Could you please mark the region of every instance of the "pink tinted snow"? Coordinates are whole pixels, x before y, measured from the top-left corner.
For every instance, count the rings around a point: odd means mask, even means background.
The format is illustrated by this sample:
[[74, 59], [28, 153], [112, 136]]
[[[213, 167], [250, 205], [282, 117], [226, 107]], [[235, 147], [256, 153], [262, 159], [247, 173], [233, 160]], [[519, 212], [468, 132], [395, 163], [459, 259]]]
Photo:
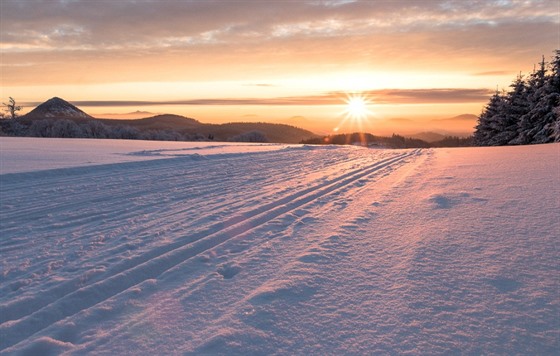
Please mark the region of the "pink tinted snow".
[[221, 142], [173, 142], [130, 140], [62, 139], [53, 138], [0, 137], [0, 174], [28, 172], [53, 169], [139, 161], [185, 156], [209, 156], [221, 154], [230, 154], [276, 150], [285, 148], [291, 145], [273, 144], [240, 144]]
[[[133, 147], [102, 147], [105, 141], [86, 145], [108, 160], [114, 153], [149, 157], [150, 161], [96, 166], [91, 168], [1, 175], [0, 248], [2, 255], [0, 294], [0, 353], [138, 354], [554, 354], [560, 343], [559, 251], [560, 209], [560, 144], [534, 146], [416, 150], [373, 150], [351, 147], [298, 146], [266, 152], [246, 152], [248, 146], [226, 147], [237, 153], [192, 160], [192, 146], [170, 146], [166, 143], [140, 143]], [[82, 141], [61, 140], [59, 151], [84, 153]], [[30, 154], [18, 157], [34, 157], [44, 143], [29, 140]], [[24, 152], [25, 146], [15, 146], [7, 151]], [[2, 141], [2, 150], [13, 141]], [[81, 167], [79, 154], [73, 164]], [[168, 159], [150, 160], [164, 154]]]

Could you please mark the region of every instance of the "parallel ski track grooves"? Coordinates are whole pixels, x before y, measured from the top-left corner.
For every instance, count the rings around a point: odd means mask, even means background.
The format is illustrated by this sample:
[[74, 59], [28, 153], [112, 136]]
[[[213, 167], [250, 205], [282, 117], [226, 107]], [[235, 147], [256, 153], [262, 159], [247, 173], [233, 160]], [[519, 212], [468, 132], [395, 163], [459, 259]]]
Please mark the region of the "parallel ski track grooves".
[[[166, 169], [172, 163], [178, 163], [174, 168], [179, 169], [183, 169], [186, 174], [190, 173], [182, 163], [186, 162], [189, 163], [194, 161], [187, 158], [180, 158], [161, 159], [156, 161], [147, 161], [154, 162], [153, 167], [144, 162], [124, 163], [125, 167], [135, 167], [136, 177], [128, 177], [114, 180], [103, 189], [110, 192], [111, 188], [118, 187], [122, 189], [124, 183], [131, 185], [136, 181], [143, 180], [145, 176], [150, 175], [141, 173], [149, 173], [153, 171], [161, 172], [162, 164]], [[28, 209], [20, 212], [17, 208], [11, 209], [10, 213], [16, 215], [24, 213], [28, 216], [36, 212], [43, 212], [47, 206], [43, 205], [32, 210]], [[86, 196], [91, 193], [87, 190], [82, 193], [74, 194], [72, 198], [79, 203], [70, 203], [63, 206], [65, 207], [72, 208], [82, 203], [81, 194]], [[89, 175], [90, 181], [94, 183], [88, 183], [94, 185], [97, 180], [105, 177], [105, 170], [100, 173]], [[35, 190], [43, 186], [49, 188], [51, 184], [51, 180], [47, 177], [44, 183], [34, 185]], [[71, 176], [64, 179], [64, 183], [69, 184], [75, 181], [80, 182], [82, 178]], [[25, 183], [25, 177], [22, 184], [11, 184], [14, 190], [21, 190]], [[196, 169], [203, 169], [207, 164], [201, 164], [199, 162], [208, 163], [204, 161], [196, 161]], [[2, 186], [2, 195], [10, 196], [10, 189], [6, 189]], [[172, 172], [174, 173], [164, 177], [168, 179], [176, 179], [176, 172]], [[87, 199], [86, 201], [94, 202], [103, 198], [96, 197]], [[72, 169], [68, 169], [69, 171], [78, 170], [77, 167]], [[126, 178], [131, 181], [123, 182]], [[106, 167], [110, 167], [114, 165], [106, 165]], [[55, 208], [61, 208], [57, 204]], [[210, 160], [209, 164], [215, 160]], [[235, 163], [231, 162], [232, 166]], [[59, 171], [65, 171], [63, 169]], [[89, 185], [87, 183], [83, 185]], [[242, 161], [241, 157], [239, 160]]]
[[[102, 200], [106, 198], [102, 196], [97, 196], [93, 198], [87, 196], [92, 193], [85, 189], [83, 193], [73, 193], [73, 202], [62, 204], [53, 203], [50, 207], [43, 204], [39, 207], [30, 209], [27, 207], [22, 210], [15, 208], [11, 208], [9, 212], [3, 212], [3, 220], [10, 221], [12, 216], [17, 216], [24, 214], [32, 219], [34, 215], [40, 214], [47, 210], [58, 209], [56, 210], [67, 209], [71, 209], [79, 207], [85, 201], [89, 203], [94, 203]], [[104, 187], [104, 191], [112, 191], [111, 188], [118, 187], [122, 190], [123, 186], [123, 179], [115, 179], [111, 184]], [[161, 170], [160, 164], [159, 159], [156, 163], [157, 168], [147, 168], [139, 170], [135, 170], [138, 176], [143, 177], [142, 172], [149, 172], [155, 170]], [[146, 193], [140, 193], [136, 192], [129, 195], [123, 195], [120, 199], [128, 199], [140, 196]], [[177, 161], [176, 169], [183, 169], [185, 173], [189, 173], [184, 166], [179, 165], [183, 159], [178, 160], [171, 158], [172, 161]], [[94, 175], [89, 177], [90, 181], [94, 182], [103, 177], [105, 173]], [[80, 178], [65, 178], [65, 183], [69, 184], [75, 181], [79, 182]], [[10, 189], [2, 189], [2, 195], [10, 196]], [[221, 185], [222, 181], [211, 182], [209, 183], [217, 187]], [[274, 184], [278, 184], [279, 180], [272, 180], [264, 186]], [[164, 177], [168, 179], [176, 179], [176, 174]], [[190, 187], [189, 190], [196, 194], [196, 187]], [[131, 185], [138, 180], [144, 180], [141, 178], [130, 182], [125, 182]], [[47, 178], [48, 182], [41, 184], [44, 186], [49, 187], [50, 182]], [[14, 184], [15, 190], [22, 189], [16, 184]], [[204, 169], [198, 163], [196, 169]], [[35, 190], [42, 185], [34, 185]], [[81, 199], [82, 195], [87, 197], [87, 199]], [[149, 194], [156, 194], [160, 191], [156, 191]], [[161, 161], [170, 161], [163, 158]], [[208, 189], [208, 182], [205, 182], [206, 186]], [[290, 159], [285, 159], [287, 164]], [[289, 164], [284, 166], [289, 169]], [[234, 167], [234, 161], [230, 164]], [[285, 177], [291, 176], [286, 173]], [[138, 164], [138, 166], [143, 167], [143, 165]], [[33, 196], [37, 193], [33, 191]], [[183, 192], [184, 195], [189, 192]], [[208, 199], [214, 198], [209, 196]], [[257, 191], [254, 195], [258, 195]], [[227, 180], [227, 177], [222, 178]], [[214, 194], [219, 195], [219, 193]]]
[[173, 244], [151, 250], [110, 270], [110, 274], [101, 280], [74, 290], [65, 291], [64, 295], [45, 303], [34, 303], [34, 309], [28, 310], [28, 314], [19, 316], [19, 320], [13, 320], [0, 324], [0, 332], [3, 336], [0, 340], [0, 350], [10, 347], [57, 322], [102, 302], [128, 289], [149, 279], [153, 279], [177, 265], [257, 227], [279, 216], [294, 210], [312, 201], [342, 188], [382, 169], [387, 168], [417, 153], [417, 150], [398, 155], [376, 162], [371, 167], [352, 170], [338, 177], [284, 197], [247, 212], [241, 217], [235, 216], [206, 230], [190, 236], [187, 241], [183, 240]]
[[[171, 201], [166, 202], [164, 214], [158, 213], [157, 218], [150, 223], [143, 222], [140, 226], [128, 232], [134, 236], [138, 236], [152, 228], [157, 226], [158, 230], [173, 234], [185, 228], [184, 222], [185, 213], [192, 213], [192, 207], [185, 208], [184, 199], [190, 199], [198, 195], [204, 195], [205, 199], [218, 202], [223, 190], [223, 184], [230, 179], [218, 175], [218, 181], [210, 180], [195, 186], [189, 185], [189, 187], [179, 185], [180, 189]], [[249, 192], [243, 191], [243, 199], [231, 199], [217, 204], [205, 205], [196, 209], [196, 216], [190, 214], [188, 218], [191, 224], [205, 220], [206, 216], [211, 212], [224, 209], [221, 214], [232, 214], [235, 210], [250, 205], [253, 198], [260, 197], [260, 202], [268, 198], [262, 195], [262, 188], [299, 178], [303, 178], [300, 165], [293, 166], [286, 165], [282, 176], [264, 179], [264, 183], [256, 186], [260, 189], [254, 189]], [[141, 195], [144, 200], [140, 205], [135, 205], [129, 208], [123, 213], [121, 204], [103, 204], [103, 214], [97, 215], [86, 214], [82, 217], [74, 215], [68, 222], [58, 222], [57, 230], [60, 235], [66, 229], [77, 225], [86, 226], [94, 223], [102, 217], [117, 215], [120, 221], [135, 217], [139, 211], [146, 215], [147, 206], [153, 207], [152, 202], [158, 200]], [[112, 258], [115, 253], [119, 254], [129, 249], [130, 244], [124, 242], [102, 251], [102, 255], [93, 256], [94, 260], [92, 264], [100, 267], [112, 265], [112, 263], [100, 263], [99, 257], [103, 256], [102, 261]], [[84, 283], [82, 279], [76, 277], [54, 286], [50, 286], [47, 292], [54, 297], [65, 295], [65, 291], [77, 289], [76, 285]], [[170, 170], [164, 170], [163, 178], [157, 181], [168, 180], [171, 174], [175, 179], [177, 175], [182, 176], [183, 172], [187, 171], [192, 174], [194, 168], [199, 171], [194, 172], [199, 175], [200, 171], [209, 168], [201, 168], [202, 165], [186, 166], [176, 165], [174, 160], [165, 166], [173, 165], [177, 174], [165, 173]], [[347, 162], [366, 163], [353, 157], [341, 156], [335, 160], [304, 162], [306, 166], [315, 166], [319, 163], [323, 163], [321, 169], [326, 168], [330, 169], [333, 163], [337, 165], [346, 164]], [[23, 311], [19, 312], [17, 308], [7, 308], [5, 304], [0, 306], [0, 310], [5, 309], [4, 313], [0, 312], [0, 323], [20, 316]], [[5, 252], [17, 248], [23, 248], [31, 241], [25, 240], [27, 242], [9, 241], [4, 241], [0, 248], [0, 252]], [[30, 269], [19, 278], [32, 278], [37, 273], [41, 274], [44, 267], [44, 262]], [[257, 155], [253, 161], [258, 167], [265, 162], [269, 164], [270, 160], [266, 155]], [[116, 228], [110, 219], [109, 224], [102, 229], [97, 231], [96, 235], [109, 233]], [[102, 278], [104, 273], [97, 273], [86, 278], [89, 283]], [[234, 169], [233, 173], [243, 170], [244, 165], [237, 165], [227, 160], [228, 164]], [[45, 230], [45, 234], [49, 234], [48, 223], [44, 227], [35, 226], [33, 231], [38, 232]], [[207, 229], [208, 224], [195, 224], [195, 232]], [[159, 190], [154, 194], [151, 188], [149, 196], [154, 197], [168, 189], [163, 189]], [[2, 286], [3, 293], [11, 293], [12, 291], [9, 286]], [[80, 259], [80, 266], [89, 264], [90, 259]], [[41, 307], [50, 302], [49, 298], [41, 298]], [[285, 190], [285, 195], [294, 189], [301, 189], [301, 186], [295, 186]], [[82, 239], [82, 235], [64, 241], [71, 243], [75, 240]], [[107, 192], [112, 189], [104, 184], [104, 194], [108, 196]], [[73, 190], [66, 194], [72, 195], [72, 200], [81, 200], [76, 198]], [[17, 229], [20, 225], [16, 224], [14, 228], [4, 229], [4, 234], [13, 229]], [[285, 158], [281, 156], [288, 164], [294, 157]], [[105, 176], [95, 172], [99, 176], [97, 181]], [[95, 200], [103, 200], [108, 198], [103, 196]], [[28, 297], [22, 296], [22, 301], [30, 299]], [[65, 179], [64, 184], [59, 182], [58, 185], [67, 186]], [[119, 195], [119, 200], [124, 201], [123, 195]], [[94, 180], [87, 174], [88, 181]], [[154, 162], [160, 168], [161, 162]], [[130, 169], [126, 169], [123, 173], [129, 173]], [[146, 183], [139, 180], [138, 185]], [[137, 176], [138, 170], [132, 170]], [[201, 185], [205, 188], [201, 194]], [[294, 151], [295, 156], [301, 154]], [[55, 257], [51, 262], [57, 262]], [[83, 201], [78, 204], [83, 206]], [[13, 217], [8, 217], [8, 222]], [[78, 185], [82, 185], [78, 179]], [[193, 190], [198, 194], [192, 194]], [[52, 209], [48, 212], [53, 213]]]
[[[229, 177], [219, 177], [199, 185], [179, 186], [179, 189], [167, 195], [173, 197], [165, 202], [165, 213], [158, 212], [158, 218], [150, 223], [144, 223], [137, 229], [129, 232], [135, 236], [156, 225], [168, 232], [173, 232], [185, 227], [179, 222], [185, 219], [172, 218], [180, 214], [193, 213], [191, 206], [185, 207], [184, 201], [202, 196], [209, 201], [216, 201], [216, 204], [202, 206], [196, 209], [194, 216], [190, 214], [188, 219], [192, 222], [204, 220], [208, 213], [222, 209], [224, 214], [248, 205], [252, 199], [259, 198], [266, 200], [261, 193], [263, 188], [292, 180], [302, 171], [300, 166], [292, 167], [288, 164], [285, 168], [281, 177], [267, 177], [258, 185], [258, 189], [243, 192], [243, 199], [231, 199], [227, 201], [221, 201], [223, 184], [228, 181]], [[57, 231], [61, 232], [76, 225], [84, 226], [118, 213], [120, 221], [136, 217], [140, 211], [143, 215], [150, 214], [150, 209], [154, 207], [153, 201], [157, 201], [161, 199], [149, 199], [169, 190], [167, 186], [163, 188], [160, 185], [151, 189], [148, 195], [143, 192], [139, 195], [136, 188], [132, 193], [127, 193], [126, 186], [122, 193], [122, 179], [118, 179], [119, 203], [110, 203], [112, 199], [106, 199], [111, 195], [111, 186], [116, 184], [111, 180], [109, 185], [104, 185], [104, 191], [96, 191], [95, 199], [88, 198], [92, 191], [85, 189], [79, 190], [85, 198], [76, 193], [76, 189], [65, 194], [72, 196], [72, 201], [77, 202], [73, 205], [57, 204], [49, 208], [41, 204], [41, 208], [36, 212], [40, 217], [44, 216], [46, 210], [51, 214], [63, 213], [71, 209], [97, 202], [109, 201], [108, 205], [103, 203], [103, 213], [94, 215], [88, 212], [84, 213], [83, 216], [73, 215], [70, 220], [57, 222]], [[0, 254], [18, 248], [23, 248], [31, 241], [25, 240], [21, 242], [12, 239], [19, 239], [21, 225], [15, 222], [3, 227], [4, 240], [0, 247]], [[185, 173], [193, 174], [192, 168], [196, 169], [195, 174], [199, 174], [205, 165], [184, 165], [174, 165], [178, 174], [166, 174], [158, 181], [169, 180], [171, 175], [176, 181], [177, 175], [181, 176]], [[3, 221], [17, 221], [24, 211], [28, 220], [30, 219], [29, 208], [24, 206], [22, 211], [3, 211]], [[122, 201], [127, 201], [135, 198], [141, 198], [145, 200], [139, 204], [129, 205], [124, 212]], [[33, 227], [35, 232], [43, 232], [48, 234], [50, 228], [48, 224], [37, 225]], [[254, 161], [257, 166], [265, 162], [270, 162], [266, 155], [257, 155]], [[108, 173], [101, 174], [94, 172], [98, 176], [93, 177], [88, 173], [88, 180], [97, 182]], [[347, 157], [335, 160], [337, 165], [356, 160]], [[98, 233], [107, 233], [115, 226], [109, 225], [103, 230], [99, 230]], [[229, 164], [239, 172], [241, 165], [236, 165], [227, 158]], [[20, 194], [19, 199], [25, 201], [29, 201], [33, 198]], [[286, 189], [286, 193], [293, 189], [301, 189], [300, 185]], [[58, 185], [69, 186], [66, 178], [63, 183], [58, 182]], [[72, 242], [83, 237], [79, 236], [65, 241]], [[134, 183], [138, 185], [148, 184], [143, 180]], [[123, 245], [111, 248], [118, 250], [123, 248]], [[293, 157], [283, 158], [288, 163]], [[11, 196], [3, 190], [2, 195]], [[177, 163], [173, 160], [166, 165]], [[35, 272], [32, 268], [27, 274]], [[161, 162], [155, 162], [159, 168]], [[34, 184], [34, 192], [38, 185]], [[4, 319], [0, 315], [0, 323]], [[49, 184], [45, 187], [50, 188], [52, 184]], [[161, 225], [162, 219], [166, 223]], [[10, 233], [15, 235], [10, 238]], [[128, 169], [123, 173], [128, 173]], [[137, 174], [137, 170], [132, 171]]]
[[[38, 301], [31, 298], [23, 297], [20, 304], [25, 304], [25, 308], [19, 308], [18, 303], [6, 303], [0, 306], [0, 323], [10, 320], [13, 320], [23, 316], [27, 313], [37, 310], [55, 300], [83, 286], [84, 280], [79, 276], [71, 279], [55, 286], [51, 286]], [[125, 261], [113, 266], [107, 273], [100, 273], [88, 276], [87, 283], [92, 283], [98, 280], [111, 271], [116, 269], [117, 273], [121, 270], [128, 268], [123, 266], [133, 265], [138, 257], [132, 258], [132, 262]], [[194, 237], [203, 236], [210, 233], [220, 225], [215, 223], [209, 226], [202, 226], [191, 234], [191, 239]], [[181, 225], [174, 226], [177, 221], [183, 220], [183, 217], [175, 219], [164, 219], [168, 227], [171, 227], [170, 231], [175, 232], [185, 228]], [[183, 245], [185, 240], [176, 242], [175, 243], [166, 245], [166, 247], [162, 249], [155, 248], [153, 251], [157, 254], [163, 253], [175, 247]], [[143, 210], [145, 206], [140, 206], [135, 209], [127, 211], [125, 215], [121, 214], [119, 216], [120, 221], [136, 214], [134, 210], [138, 209]], [[356, 158], [343, 157], [342, 159], [336, 160], [336, 164], [342, 164], [353, 161], [357, 163], [364, 164], [361, 160], [356, 161]], [[266, 186], [276, 184], [285, 180], [290, 180], [295, 176], [291, 174], [284, 175], [285, 178], [287, 176], [292, 178], [277, 179], [277, 177], [264, 185]], [[175, 210], [168, 213], [173, 216], [178, 217], [190, 208], [177, 210], [169, 209], [167, 210]], [[111, 247], [111, 251], [120, 251], [128, 245], [124, 243]], [[233, 208], [237, 208], [238, 203], [234, 204], [229, 202], [216, 206], [212, 206], [211, 209], [221, 208], [228, 205], [233, 205]], [[238, 221], [235, 219], [241, 219], [246, 217], [235, 216], [227, 221], [226, 224], [232, 224]], [[139, 229], [130, 232], [136, 234], [140, 233], [144, 230], [149, 229], [143, 223]], [[248, 196], [244, 192], [244, 200], [247, 201], [252, 196], [257, 196], [261, 194], [258, 191]], [[112, 210], [107, 210], [108, 206], [104, 206], [104, 214], [110, 215], [114, 213]], [[38, 272], [36, 268], [32, 268], [25, 275], [21, 275], [24, 277], [30, 273], [34, 273]], [[99, 265], [99, 256], [93, 256], [96, 258], [95, 265]], [[162, 165], [160, 161], [154, 162], [158, 168]], [[157, 225], [161, 223], [161, 219], [166, 217], [159, 216]], [[86, 264], [90, 260], [81, 260], [81, 264]], [[81, 237], [77, 237], [66, 241], [70, 242]], [[105, 186], [105, 191], [111, 191], [111, 189]], [[138, 171], [134, 170], [135, 176], [139, 175]], [[88, 180], [92, 180], [91, 176], [88, 173]], [[124, 200], [123, 196], [119, 196], [119, 200]], [[218, 187], [222, 183], [221, 179], [217, 185]], [[72, 195], [74, 199], [79, 200], [74, 195]], [[286, 195], [292, 192], [286, 191]], [[38, 265], [39, 269], [44, 267]], [[260, 154], [258, 158], [263, 158]], [[317, 164], [317, 162], [315, 162], [310, 165]], [[234, 165], [234, 167], [239, 167], [239, 165]], [[176, 168], [181, 171], [180, 167]], [[112, 224], [109, 229], [113, 228]], [[149, 251], [143, 253], [151, 253]], [[107, 255], [106, 251], [103, 255]], [[296, 151], [295, 154], [299, 154]], [[196, 168], [200, 168], [198, 165]], [[261, 189], [264, 186], [260, 186]]]

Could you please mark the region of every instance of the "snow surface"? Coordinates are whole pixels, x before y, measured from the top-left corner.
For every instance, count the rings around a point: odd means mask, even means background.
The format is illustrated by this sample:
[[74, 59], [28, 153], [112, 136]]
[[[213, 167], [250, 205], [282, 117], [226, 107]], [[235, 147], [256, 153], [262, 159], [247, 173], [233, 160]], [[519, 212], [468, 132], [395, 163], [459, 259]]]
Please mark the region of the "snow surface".
[[560, 144], [518, 147], [411, 150], [373, 150], [355, 147], [258, 145], [226, 145], [215, 148], [185, 143], [1, 138], [0, 213], [0, 354], [68, 355], [174, 354], [558, 354], [560, 349], [560, 267], [559, 258], [560, 204]]
[[283, 149], [291, 146], [284, 144], [259, 144], [192, 142], [173, 142], [126, 140], [69, 139], [65, 138], [26, 138], [0, 137], [0, 170], [1, 174], [10, 173], [17, 173], [64, 168], [149, 160], [182, 156], [188, 156], [193, 159], [202, 158], [201, 155], [233, 154]]

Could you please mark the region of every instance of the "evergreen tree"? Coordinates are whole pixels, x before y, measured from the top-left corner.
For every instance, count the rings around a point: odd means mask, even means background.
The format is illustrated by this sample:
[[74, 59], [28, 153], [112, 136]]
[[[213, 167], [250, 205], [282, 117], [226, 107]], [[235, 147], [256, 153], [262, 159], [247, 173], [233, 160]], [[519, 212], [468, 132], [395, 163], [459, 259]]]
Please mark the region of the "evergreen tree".
[[554, 58], [547, 67], [544, 56], [537, 69], [525, 81], [520, 75], [511, 85], [511, 90], [503, 96], [496, 92], [481, 114], [474, 135], [474, 144], [481, 145], [532, 144], [537, 143], [560, 142], [560, 50], [556, 50]]
[[550, 64], [551, 69], [547, 84], [549, 88], [548, 93], [549, 91], [548, 97], [544, 100], [551, 105], [551, 115], [545, 126], [545, 131], [549, 134], [548, 139], [549, 142], [560, 142], [560, 50], [557, 49], [554, 57]]
[[483, 146], [496, 144], [494, 142], [494, 136], [499, 133], [500, 125], [497, 123], [504, 120], [502, 115], [505, 102], [504, 96], [496, 89], [496, 93], [491, 97], [489, 102], [483, 110], [479, 118], [474, 135], [474, 141], [475, 145]]
[[556, 116], [556, 120], [552, 128], [552, 138], [553, 142], [560, 142], [560, 106], [557, 106], [554, 111]]
[[510, 85], [511, 89], [505, 97], [502, 106], [502, 111], [500, 116], [500, 120], [494, 123], [494, 128], [496, 132], [491, 141], [491, 145], [506, 145], [511, 143], [518, 137], [519, 125], [519, 119], [530, 111], [530, 104], [527, 97], [527, 87], [521, 73], [514, 82]]
[[519, 135], [513, 143], [520, 144], [543, 143], [548, 141], [542, 136], [546, 136], [545, 127], [553, 114], [552, 107], [548, 102], [549, 89], [547, 85], [547, 72], [546, 63], [543, 56], [539, 69], [533, 72], [529, 78], [527, 85], [528, 92], [527, 97], [530, 107], [529, 112], [520, 117], [519, 130]]
[[554, 109], [558, 106], [558, 102], [560, 98], [560, 93], [556, 78], [558, 77], [554, 73], [545, 75], [545, 82], [537, 93], [538, 101], [532, 110], [536, 118], [534, 127], [530, 132], [533, 138], [532, 143], [547, 143], [553, 141], [553, 129], [558, 117]]

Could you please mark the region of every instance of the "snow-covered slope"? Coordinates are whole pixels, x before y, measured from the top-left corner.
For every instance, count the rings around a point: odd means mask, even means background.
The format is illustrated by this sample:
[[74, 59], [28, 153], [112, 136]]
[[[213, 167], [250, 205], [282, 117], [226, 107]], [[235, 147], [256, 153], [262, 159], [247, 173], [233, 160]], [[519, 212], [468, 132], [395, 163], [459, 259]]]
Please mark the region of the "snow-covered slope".
[[183, 156], [193, 159], [218, 155], [227, 155], [278, 150], [292, 146], [285, 144], [271, 144], [265, 143], [253, 144], [218, 142], [171, 142], [132, 140], [107, 140], [54, 138], [0, 137], [0, 174], [29, 172], [65, 168], [94, 166], [108, 164], [142, 161]]
[[[0, 176], [0, 251], [2, 258], [0, 281], [0, 347], [2, 354], [249, 354], [492, 354], [554, 354], [560, 346], [559, 290], [560, 172], [560, 144], [524, 147], [417, 150], [371, 150], [353, 147], [276, 146], [268, 151], [242, 149], [226, 154], [212, 154], [212, 147], [194, 156], [189, 148], [160, 143], [161, 147], [117, 149], [112, 163], [107, 149], [95, 166], [75, 161], [72, 167], [35, 171], [23, 163]], [[13, 157], [23, 157], [15, 139], [2, 139], [2, 167], [11, 167]], [[85, 152], [75, 140], [56, 141], [60, 151]], [[28, 141], [26, 157], [50, 156]], [[142, 157], [141, 161], [122, 160], [124, 150], [127, 157]]]
[[48, 118], [71, 119], [93, 119], [93, 117], [66, 101], [58, 97], [54, 97], [41, 104], [27, 114], [22, 117], [25, 119], [41, 119]]

